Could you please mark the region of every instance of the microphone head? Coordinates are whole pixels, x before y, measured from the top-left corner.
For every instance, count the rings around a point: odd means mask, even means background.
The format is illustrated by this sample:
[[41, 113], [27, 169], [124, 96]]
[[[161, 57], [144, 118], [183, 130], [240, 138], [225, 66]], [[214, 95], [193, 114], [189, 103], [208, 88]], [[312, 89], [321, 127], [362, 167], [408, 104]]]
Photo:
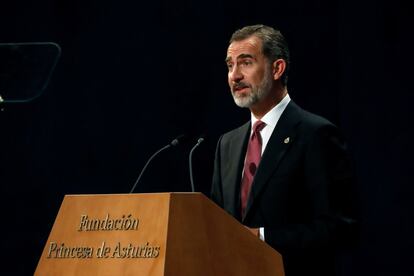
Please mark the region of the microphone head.
[[179, 145], [181, 140], [185, 138], [185, 134], [184, 136], [183, 134], [178, 136], [173, 140], [172, 140], [170, 144], [171, 146], [175, 146]]
[[173, 139], [175, 140], [171, 141], [170, 145], [175, 146], [177, 146], [179, 144], [179, 140], [177, 139]]
[[197, 140], [197, 144], [201, 144], [204, 140], [204, 139], [205, 138], [201, 137]]

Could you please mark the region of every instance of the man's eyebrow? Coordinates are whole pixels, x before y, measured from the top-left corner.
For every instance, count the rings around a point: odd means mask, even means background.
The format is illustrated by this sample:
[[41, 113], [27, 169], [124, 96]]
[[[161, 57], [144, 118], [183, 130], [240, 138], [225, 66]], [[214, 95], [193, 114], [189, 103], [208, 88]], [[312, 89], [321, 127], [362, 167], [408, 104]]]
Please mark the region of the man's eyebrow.
[[253, 58], [254, 60], [254, 57], [250, 54], [241, 54], [236, 58], [238, 59], [249, 58]]
[[[250, 54], [240, 54], [237, 58], [237, 59], [250, 58], [254, 59], [254, 56]], [[231, 61], [231, 57], [226, 57], [225, 62], [227, 63]]]

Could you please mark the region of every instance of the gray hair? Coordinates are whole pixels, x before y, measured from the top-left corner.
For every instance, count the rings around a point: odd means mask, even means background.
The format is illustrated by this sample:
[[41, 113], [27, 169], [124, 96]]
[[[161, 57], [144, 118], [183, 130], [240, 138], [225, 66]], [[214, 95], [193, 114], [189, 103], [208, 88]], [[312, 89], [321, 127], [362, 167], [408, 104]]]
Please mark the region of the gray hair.
[[235, 41], [240, 41], [248, 38], [254, 35], [259, 38], [262, 42], [262, 52], [265, 57], [269, 59], [270, 63], [272, 63], [278, 59], [283, 59], [286, 63], [286, 68], [281, 78], [282, 83], [285, 87], [287, 85], [288, 73], [290, 66], [290, 55], [288, 45], [286, 40], [280, 31], [271, 27], [264, 25], [253, 25], [251, 26], [247, 26], [234, 32], [231, 37], [229, 42], [230, 44]]

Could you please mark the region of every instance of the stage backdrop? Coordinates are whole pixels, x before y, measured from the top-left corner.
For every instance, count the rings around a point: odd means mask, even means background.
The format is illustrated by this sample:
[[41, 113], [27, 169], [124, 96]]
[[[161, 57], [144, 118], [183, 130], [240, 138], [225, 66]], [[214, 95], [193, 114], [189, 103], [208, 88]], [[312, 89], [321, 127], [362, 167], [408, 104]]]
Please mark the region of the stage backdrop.
[[8, 1], [0, 4], [0, 42], [53, 41], [62, 45], [62, 55], [49, 87], [41, 97], [31, 104], [9, 108], [0, 113], [0, 168], [2, 228], [2, 270], [6, 269], [10, 275], [29, 275], [33, 273], [64, 194], [105, 193], [124, 193], [129, 191], [149, 156], [180, 134], [188, 135], [183, 144], [162, 154], [150, 165], [136, 192], [190, 191], [188, 154], [198, 137], [205, 136], [205, 141], [194, 154], [194, 178], [197, 191], [209, 193], [215, 145], [220, 134], [249, 120], [249, 112], [234, 105], [227, 86], [225, 59], [228, 38], [234, 30], [248, 24], [264, 23], [281, 29], [289, 41], [292, 57], [288, 89], [292, 98], [304, 108], [328, 118], [340, 127], [348, 140], [358, 177], [358, 190], [355, 199], [360, 208], [361, 226], [359, 246], [344, 255], [341, 275], [413, 275], [411, 264], [413, 243], [412, 195], [413, 136], [412, 55], [410, 9], [399, 1], [253, 1], [144, 1], [40, 0], [36, 1]]

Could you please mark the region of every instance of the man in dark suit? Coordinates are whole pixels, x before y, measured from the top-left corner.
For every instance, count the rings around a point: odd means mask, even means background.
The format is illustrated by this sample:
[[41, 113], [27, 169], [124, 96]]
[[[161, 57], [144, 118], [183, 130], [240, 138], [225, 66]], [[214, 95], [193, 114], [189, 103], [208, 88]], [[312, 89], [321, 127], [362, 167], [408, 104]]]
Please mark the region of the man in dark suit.
[[354, 225], [349, 199], [353, 175], [344, 142], [335, 126], [325, 119], [301, 109], [290, 99], [287, 89], [287, 74], [289, 66], [289, 49], [283, 36], [279, 31], [264, 25], [246, 26], [232, 34], [227, 52], [228, 81], [235, 103], [241, 107], [249, 108], [251, 112], [251, 121], [238, 128], [227, 133], [220, 137], [216, 152], [212, 191], [213, 200], [257, 235], [283, 255], [286, 276], [301, 275], [335, 275], [334, 254], [340, 243], [346, 240]]

